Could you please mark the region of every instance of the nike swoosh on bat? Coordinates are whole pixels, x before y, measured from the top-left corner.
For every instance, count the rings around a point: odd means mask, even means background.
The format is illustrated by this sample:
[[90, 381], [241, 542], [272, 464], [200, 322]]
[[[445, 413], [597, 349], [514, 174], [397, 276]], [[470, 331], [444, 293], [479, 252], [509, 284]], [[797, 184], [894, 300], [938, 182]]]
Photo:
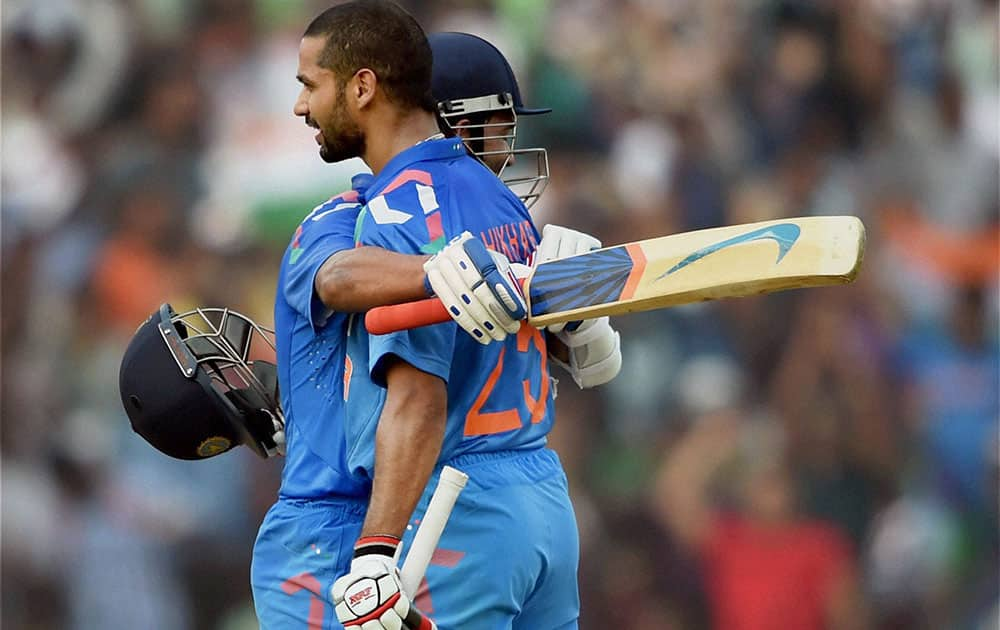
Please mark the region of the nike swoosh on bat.
[[732, 246], [757, 240], [772, 239], [777, 242], [779, 250], [775, 264], [779, 263], [798, 239], [801, 233], [801, 228], [793, 223], [785, 223], [761, 228], [702, 248], [692, 253], [655, 279], [659, 280], [711, 254]]

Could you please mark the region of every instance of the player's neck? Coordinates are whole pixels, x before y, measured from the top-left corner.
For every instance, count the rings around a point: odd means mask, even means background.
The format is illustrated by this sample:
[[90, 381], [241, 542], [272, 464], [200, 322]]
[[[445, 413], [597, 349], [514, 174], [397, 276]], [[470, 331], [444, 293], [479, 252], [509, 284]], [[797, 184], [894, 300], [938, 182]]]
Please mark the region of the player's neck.
[[388, 162], [399, 153], [439, 132], [436, 120], [433, 114], [422, 110], [412, 110], [405, 113], [387, 112], [386, 119], [377, 124], [373, 124], [366, 135], [366, 148], [362, 157], [374, 174], [378, 175]]

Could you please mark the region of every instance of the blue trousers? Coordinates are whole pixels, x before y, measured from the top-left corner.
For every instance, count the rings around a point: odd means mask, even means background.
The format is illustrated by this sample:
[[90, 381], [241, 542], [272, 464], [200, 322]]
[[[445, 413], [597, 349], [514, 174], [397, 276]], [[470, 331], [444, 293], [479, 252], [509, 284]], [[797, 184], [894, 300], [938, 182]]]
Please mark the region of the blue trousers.
[[329, 592], [334, 581], [349, 570], [355, 541], [360, 534], [367, 505], [367, 500], [349, 499], [297, 500], [279, 499], [269, 510], [261, 526], [255, 543], [251, 568], [251, 582], [255, 609], [261, 630], [342, 630], [342, 625], [337, 620]]
[[[452, 512], [416, 600], [418, 608], [431, 616], [442, 630], [575, 630], [579, 613], [577, 572], [579, 559], [579, 535], [565, 475], [555, 452], [545, 448], [537, 450], [463, 455], [448, 463], [468, 474], [469, 479]], [[423, 495], [402, 543], [406, 552], [437, 483], [436, 473]]]

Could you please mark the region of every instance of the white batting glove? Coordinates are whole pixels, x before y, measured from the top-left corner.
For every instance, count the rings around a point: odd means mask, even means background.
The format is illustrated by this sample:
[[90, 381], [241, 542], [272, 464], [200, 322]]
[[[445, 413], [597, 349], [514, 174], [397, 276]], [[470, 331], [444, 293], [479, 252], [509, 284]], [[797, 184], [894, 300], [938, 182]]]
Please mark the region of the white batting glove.
[[482, 242], [466, 231], [454, 239], [443, 249], [424, 264], [427, 284], [433, 293], [443, 302], [452, 318], [475, 339], [485, 345], [493, 341], [502, 341], [507, 335], [516, 333], [527, 314], [525, 301], [509, 260], [501, 254], [488, 250]]
[[[588, 234], [556, 225], [548, 224], [543, 227], [541, 241], [536, 249], [534, 262], [535, 264], [585, 253], [601, 248], [602, 244], [600, 240]], [[547, 330], [553, 333], [560, 333], [568, 323], [559, 323], [547, 326]]]
[[611, 327], [609, 317], [604, 317], [584, 321], [574, 330], [564, 330], [556, 335], [567, 347], [569, 352], [569, 362], [565, 363], [550, 354], [551, 360], [565, 369], [582, 390], [604, 384], [610, 381], [619, 373], [622, 362], [619, 333]]
[[436, 624], [418, 611], [402, 588], [399, 570], [392, 555], [397, 538], [393, 545], [386, 542], [387, 537], [367, 537], [359, 539], [356, 545], [350, 572], [336, 580], [331, 588], [331, 594], [338, 619], [347, 630], [437, 630]]

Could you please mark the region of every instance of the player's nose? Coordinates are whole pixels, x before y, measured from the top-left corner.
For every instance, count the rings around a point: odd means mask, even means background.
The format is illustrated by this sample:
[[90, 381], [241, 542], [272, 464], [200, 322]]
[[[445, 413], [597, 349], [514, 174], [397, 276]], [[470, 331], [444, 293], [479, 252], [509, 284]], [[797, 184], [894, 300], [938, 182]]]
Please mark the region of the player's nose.
[[295, 116], [304, 117], [308, 116], [309, 112], [308, 106], [304, 99], [300, 98], [296, 100], [296, 101], [293, 107], [293, 113]]

